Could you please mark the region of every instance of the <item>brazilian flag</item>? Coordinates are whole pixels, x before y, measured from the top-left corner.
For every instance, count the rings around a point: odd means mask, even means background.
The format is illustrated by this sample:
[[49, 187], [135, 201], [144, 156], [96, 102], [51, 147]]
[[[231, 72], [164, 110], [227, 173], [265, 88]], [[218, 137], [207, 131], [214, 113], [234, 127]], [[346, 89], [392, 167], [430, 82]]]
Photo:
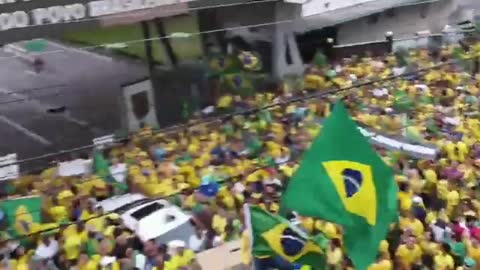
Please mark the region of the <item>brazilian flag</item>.
[[266, 256], [280, 256], [292, 263], [308, 265], [317, 270], [321, 270], [326, 269], [326, 256], [325, 251], [328, 245], [328, 239], [320, 234], [315, 237], [310, 237], [301, 230], [282, 217], [275, 215], [269, 213], [257, 206], [253, 206], [245, 205], [245, 215], [246, 223], [251, 234], [251, 243], [253, 255], [261, 257]]
[[262, 65], [260, 57], [257, 53], [248, 51], [243, 51], [239, 53], [238, 58], [243, 68], [248, 71], [259, 71], [262, 69]]
[[238, 94], [242, 96], [251, 96], [254, 92], [254, 88], [252, 80], [243, 72], [239, 72], [237, 73], [227, 74], [223, 76], [223, 78], [225, 82], [230, 89], [234, 91]]
[[398, 219], [398, 188], [394, 179], [393, 170], [384, 163], [382, 159], [375, 151], [366, 138], [358, 129], [357, 125], [342, 102], [337, 102], [331, 114], [324, 122], [321, 133], [313, 142], [309, 150], [304, 153], [302, 162], [290, 180], [282, 199], [282, 205], [283, 211], [295, 211], [303, 216], [314, 217], [341, 225], [344, 231], [343, 238], [347, 253], [357, 270], [366, 270], [368, 266], [375, 262], [380, 242], [386, 238], [390, 225]]
[[110, 166], [108, 161], [107, 161], [99, 150], [95, 149], [93, 155], [93, 163], [94, 173], [107, 183], [110, 184], [116, 188], [117, 188], [118, 192], [123, 193], [127, 192], [128, 188], [127, 184], [117, 182], [110, 172]]
[[8, 225], [8, 230], [11, 235], [15, 237], [26, 235], [34, 233], [41, 223], [41, 215], [42, 199], [38, 196], [31, 196], [19, 198], [11, 199], [0, 202], [0, 209], [4, 214], [6, 218]]
[[240, 61], [235, 57], [231, 55], [215, 54], [208, 56], [209, 77], [222, 76], [226, 74], [239, 72], [242, 69]]

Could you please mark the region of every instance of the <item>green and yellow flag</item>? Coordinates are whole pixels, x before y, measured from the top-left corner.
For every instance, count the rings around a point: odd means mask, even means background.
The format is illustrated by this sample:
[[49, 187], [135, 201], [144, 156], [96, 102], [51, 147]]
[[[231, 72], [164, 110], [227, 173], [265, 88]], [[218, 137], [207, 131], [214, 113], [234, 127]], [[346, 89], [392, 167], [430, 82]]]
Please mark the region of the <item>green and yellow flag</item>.
[[314, 141], [311, 147], [304, 155], [302, 163], [291, 179], [282, 199], [282, 211], [295, 211], [303, 216], [315, 217], [342, 225], [344, 229], [344, 241], [347, 252], [357, 270], [364, 270], [375, 261], [380, 241], [385, 239], [391, 223], [395, 221], [398, 216], [397, 209], [397, 189], [392, 169], [385, 164], [358, 129], [356, 124], [351, 118], [343, 103], [339, 102], [334, 106], [332, 114], [327, 118], [320, 134]]
[[18, 236], [27, 235], [35, 232], [39, 226], [41, 222], [41, 213], [42, 201], [40, 197], [36, 196], [31, 196], [27, 197], [5, 200], [0, 202], [0, 208], [3, 212], [6, 217], [8, 223], [8, 227], [9, 233], [13, 236]]
[[128, 191], [128, 187], [126, 184], [117, 182], [110, 172], [110, 166], [108, 160], [105, 159], [103, 155], [99, 150], [95, 149], [94, 148], [93, 159], [93, 165], [94, 173], [107, 183], [112, 185], [117, 188], [120, 193], [124, 193]]
[[315, 269], [326, 269], [326, 255], [324, 252], [328, 245], [328, 239], [321, 234], [315, 237], [311, 237], [285, 219], [279, 216], [270, 214], [257, 206], [253, 206], [245, 205], [245, 216], [247, 227], [251, 233], [251, 237], [252, 253], [256, 256], [280, 256], [290, 262], [304, 265], [308, 265]]

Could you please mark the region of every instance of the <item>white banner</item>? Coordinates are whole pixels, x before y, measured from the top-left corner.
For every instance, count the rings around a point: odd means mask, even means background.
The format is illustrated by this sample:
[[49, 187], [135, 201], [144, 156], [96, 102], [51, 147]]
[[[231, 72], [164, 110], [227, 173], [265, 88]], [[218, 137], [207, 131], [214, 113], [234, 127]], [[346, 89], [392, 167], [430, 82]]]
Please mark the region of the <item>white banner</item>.
[[87, 160], [83, 159], [77, 159], [70, 161], [62, 162], [58, 164], [58, 175], [61, 176], [67, 177], [68, 176], [75, 176], [82, 175], [88, 173], [90, 173], [91, 169], [91, 164], [92, 160], [90, 159]]
[[20, 174], [19, 165], [14, 163], [18, 162], [17, 161], [17, 155], [18, 154], [14, 153], [13, 154], [9, 154], [5, 156], [0, 157], [0, 181], [18, 178]]
[[376, 145], [392, 150], [396, 150], [404, 152], [414, 157], [428, 159], [435, 159], [437, 155], [438, 151], [437, 147], [433, 145], [423, 145], [411, 143], [408, 142], [402, 138], [396, 138], [392, 136], [388, 136], [380, 134], [372, 129], [367, 129], [359, 126], [358, 128], [361, 133], [370, 140], [370, 142]]

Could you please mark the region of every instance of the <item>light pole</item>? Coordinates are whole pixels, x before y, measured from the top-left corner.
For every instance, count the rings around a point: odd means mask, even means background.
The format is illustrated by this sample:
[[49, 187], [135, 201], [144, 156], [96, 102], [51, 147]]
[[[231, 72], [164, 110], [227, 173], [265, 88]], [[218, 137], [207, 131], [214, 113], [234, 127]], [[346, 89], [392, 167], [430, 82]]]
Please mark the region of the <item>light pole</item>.
[[388, 53], [392, 53], [393, 51], [393, 32], [391, 31], [389, 31], [385, 33], [385, 37], [387, 42], [388, 49], [387, 47]]

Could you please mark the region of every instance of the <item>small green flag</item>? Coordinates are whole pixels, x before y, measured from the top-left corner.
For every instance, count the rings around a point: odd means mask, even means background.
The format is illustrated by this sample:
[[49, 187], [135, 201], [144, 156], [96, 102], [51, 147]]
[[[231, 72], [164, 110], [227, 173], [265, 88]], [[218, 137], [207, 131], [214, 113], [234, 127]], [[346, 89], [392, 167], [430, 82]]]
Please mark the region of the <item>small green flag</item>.
[[258, 157], [263, 147], [263, 142], [257, 137], [251, 137], [246, 143], [246, 147], [248, 152], [248, 156], [253, 157]]
[[434, 101], [432, 97], [431, 96], [423, 95], [421, 96], [420, 97], [420, 103], [421, 103], [425, 105], [430, 105], [434, 104]]
[[408, 59], [407, 61], [408, 55], [408, 50], [402, 47], [403, 48], [399, 48], [394, 54], [396, 61], [398, 67], [404, 67], [408, 65]]
[[314, 65], [318, 68], [322, 68], [326, 66], [328, 62], [328, 60], [326, 56], [321, 52], [317, 52], [314, 57], [314, 62], [313, 60]]
[[395, 94], [395, 98], [393, 108], [398, 112], [405, 112], [409, 111], [413, 108], [414, 104], [413, 100], [411, 99], [405, 91], [398, 90]]
[[12, 199], [0, 202], [0, 209], [4, 214], [6, 218], [8, 225], [8, 230], [13, 237], [18, 236], [27, 235], [33, 232], [32, 228], [34, 224], [41, 224], [41, 213], [42, 201], [40, 197], [36, 196], [30, 196], [32, 197], [27, 197]]
[[182, 114], [183, 120], [188, 120], [192, 114], [191, 111], [191, 107], [188, 101], [186, 100], [185, 99], [182, 103]]
[[344, 229], [344, 241], [347, 252], [357, 270], [364, 270], [376, 260], [379, 244], [386, 236], [390, 225], [397, 217], [397, 186], [394, 180], [393, 170], [385, 164], [358, 129], [342, 102], [336, 102], [332, 113], [325, 121], [321, 133], [314, 141], [311, 147], [304, 155], [302, 163], [289, 182], [288, 187], [282, 198], [282, 211], [295, 211], [303, 216], [314, 217], [342, 225]]
[[105, 181], [112, 184], [118, 183], [116, 181], [111, 174], [109, 166], [109, 162], [105, 159], [100, 151], [95, 149], [94, 152], [93, 159], [94, 173]]
[[223, 78], [225, 82], [230, 89], [234, 91], [238, 94], [242, 96], [249, 96], [253, 95], [254, 91], [254, 88], [253, 83], [250, 77], [244, 72], [240, 72], [236, 73], [233, 73], [224, 75]]
[[251, 239], [252, 253], [256, 256], [280, 256], [290, 262], [305, 265], [309, 265], [316, 269], [326, 269], [326, 256], [325, 251], [328, 246], [328, 239], [321, 234], [314, 237], [310, 237], [304, 232], [292, 224], [287, 220], [277, 215], [273, 215], [256, 206], [245, 205], [245, 216], [247, 227], [251, 234]]

